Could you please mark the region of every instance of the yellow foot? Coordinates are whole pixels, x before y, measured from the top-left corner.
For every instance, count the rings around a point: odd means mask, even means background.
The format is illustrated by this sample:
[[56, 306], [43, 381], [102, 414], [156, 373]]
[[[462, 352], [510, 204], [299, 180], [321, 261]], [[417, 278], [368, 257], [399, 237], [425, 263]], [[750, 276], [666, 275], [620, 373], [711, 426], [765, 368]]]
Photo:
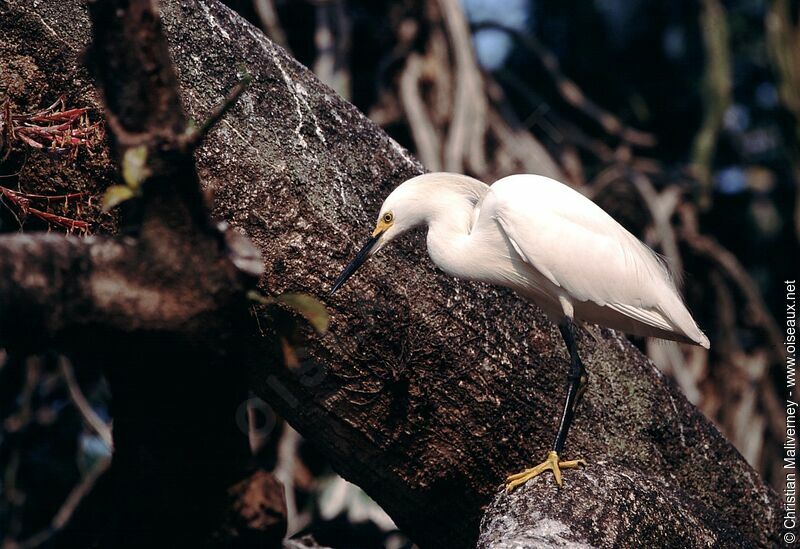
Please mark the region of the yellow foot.
[[558, 454], [554, 451], [549, 451], [546, 461], [534, 467], [513, 475], [508, 476], [506, 480], [506, 491], [510, 492], [517, 487], [523, 484], [547, 470], [552, 470], [556, 482], [560, 487], [562, 484], [561, 469], [577, 468], [579, 465], [586, 466], [586, 462], [582, 459], [566, 461], [560, 461]]

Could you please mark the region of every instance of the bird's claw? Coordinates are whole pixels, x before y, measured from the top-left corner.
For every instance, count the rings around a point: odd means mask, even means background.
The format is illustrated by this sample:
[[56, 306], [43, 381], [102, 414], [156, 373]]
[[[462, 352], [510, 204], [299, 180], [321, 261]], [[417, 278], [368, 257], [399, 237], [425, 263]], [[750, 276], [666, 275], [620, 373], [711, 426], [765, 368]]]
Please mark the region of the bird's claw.
[[555, 480], [558, 486], [562, 486], [561, 469], [567, 469], [576, 468], [579, 466], [586, 466], [586, 461], [582, 459], [575, 460], [561, 461], [558, 455], [555, 451], [549, 451], [546, 461], [532, 468], [523, 471], [519, 473], [508, 476], [506, 480], [506, 491], [509, 492], [545, 471], [550, 470], [553, 472]]

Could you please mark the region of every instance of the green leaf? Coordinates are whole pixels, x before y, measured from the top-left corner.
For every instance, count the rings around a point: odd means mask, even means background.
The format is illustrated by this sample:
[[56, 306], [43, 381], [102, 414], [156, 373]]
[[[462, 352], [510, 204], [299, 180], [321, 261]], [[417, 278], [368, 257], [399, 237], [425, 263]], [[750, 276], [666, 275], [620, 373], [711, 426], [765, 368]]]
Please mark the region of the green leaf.
[[150, 174], [147, 168], [147, 148], [143, 144], [126, 150], [123, 157], [122, 166], [122, 173], [124, 181], [131, 189], [135, 190], [139, 188], [141, 184]]
[[265, 296], [256, 290], [249, 290], [246, 295], [246, 298], [250, 300], [258, 303], [264, 305], [274, 304], [277, 301], [273, 298]]
[[323, 334], [328, 330], [330, 318], [326, 308], [319, 300], [307, 294], [285, 293], [277, 296], [276, 300], [287, 305], [295, 310], [305, 318], [319, 334]]
[[136, 193], [130, 187], [123, 185], [115, 185], [108, 188], [103, 196], [102, 205], [102, 210], [104, 213], [109, 211], [120, 204], [134, 197]]
[[330, 318], [326, 308], [319, 300], [307, 294], [289, 293], [281, 294], [275, 298], [266, 296], [255, 290], [251, 290], [245, 295], [248, 299], [263, 305], [268, 305], [280, 302], [292, 308], [304, 317], [320, 335], [326, 333], [329, 326]]

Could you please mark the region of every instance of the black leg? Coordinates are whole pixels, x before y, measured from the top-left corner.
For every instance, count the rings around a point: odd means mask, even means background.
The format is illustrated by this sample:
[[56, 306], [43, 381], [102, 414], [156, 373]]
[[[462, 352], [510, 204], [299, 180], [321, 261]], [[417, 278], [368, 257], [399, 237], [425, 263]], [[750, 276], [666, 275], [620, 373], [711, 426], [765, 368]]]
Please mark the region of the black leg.
[[570, 367], [568, 391], [561, 420], [552, 450], [548, 454], [544, 462], [534, 467], [510, 476], [506, 478], [506, 490], [510, 491], [523, 484], [547, 470], [552, 470], [557, 486], [562, 486], [562, 469], [570, 469], [587, 465], [583, 459], [561, 461], [560, 455], [564, 447], [568, 432], [574, 417], [575, 410], [587, 383], [587, 375], [577, 351], [576, 336], [577, 328], [572, 319], [567, 318], [558, 325], [563, 338], [566, 344], [570, 358]]
[[560, 424], [553, 447], [553, 451], [560, 455], [565, 444], [568, 432], [574, 417], [575, 409], [585, 389], [587, 381], [586, 371], [578, 355], [576, 340], [577, 327], [572, 319], [567, 318], [558, 326], [567, 347], [570, 357], [570, 367], [568, 391]]

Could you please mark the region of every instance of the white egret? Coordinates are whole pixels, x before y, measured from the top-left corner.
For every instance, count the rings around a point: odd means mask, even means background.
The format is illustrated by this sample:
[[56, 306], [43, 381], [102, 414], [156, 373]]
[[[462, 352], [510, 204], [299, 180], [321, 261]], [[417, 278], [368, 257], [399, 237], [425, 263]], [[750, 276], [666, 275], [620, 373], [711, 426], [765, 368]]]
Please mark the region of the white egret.
[[335, 292], [370, 256], [412, 227], [428, 225], [427, 248], [432, 261], [445, 272], [459, 278], [505, 286], [538, 305], [559, 328], [570, 356], [569, 384], [564, 409], [553, 447], [542, 464], [506, 478], [508, 491], [549, 469], [560, 487], [561, 469], [586, 465], [583, 460], [564, 461], [560, 458], [576, 407], [586, 383], [586, 374], [576, 346], [576, 320], [599, 324], [633, 334], [687, 342], [709, 348], [709, 342], [687, 310], [668, 271], [657, 255], [588, 198], [558, 181], [538, 175], [514, 175], [501, 179], [490, 186], [468, 176], [446, 173], [434, 173], [413, 177], [399, 186], [385, 199], [372, 237], [339, 276], [330, 293]]

